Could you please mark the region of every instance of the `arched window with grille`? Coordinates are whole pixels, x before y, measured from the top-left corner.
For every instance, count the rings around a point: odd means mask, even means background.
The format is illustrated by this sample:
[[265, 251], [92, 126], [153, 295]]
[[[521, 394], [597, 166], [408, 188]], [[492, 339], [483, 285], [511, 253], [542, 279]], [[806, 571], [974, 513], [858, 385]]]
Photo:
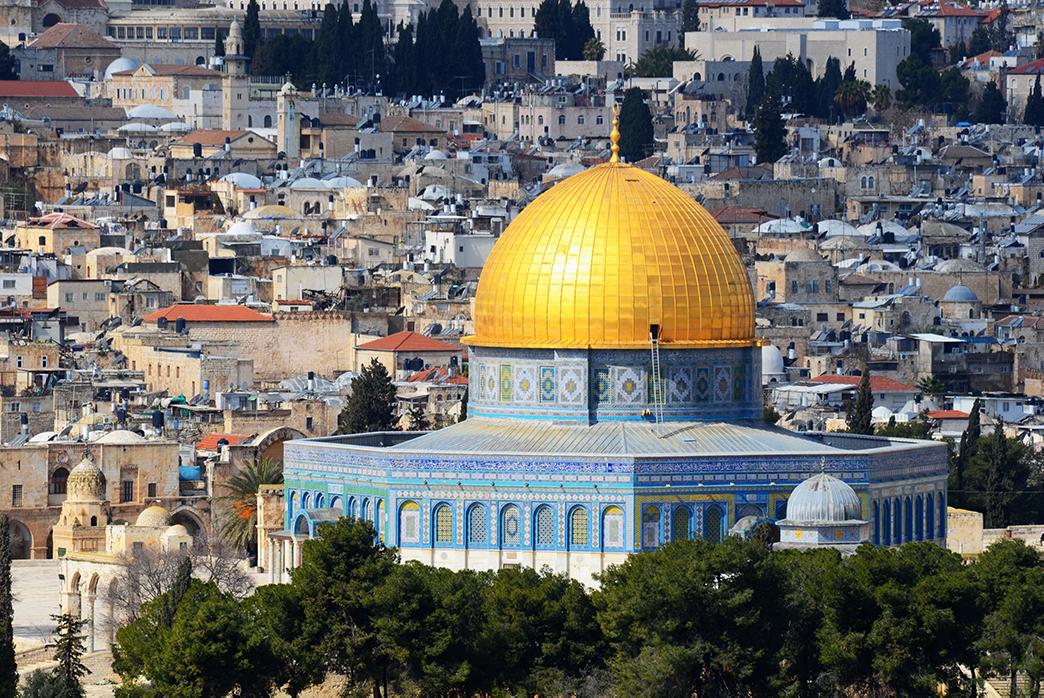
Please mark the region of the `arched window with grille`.
[[691, 512], [687, 506], [682, 505], [675, 507], [672, 513], [671, 526], [671, 537], [672, 541], [679, 541], [691, 539]]
[[514, 505], [508, 505], [503, 508], [501, 518], [501, 546], [507, 548], [520, 546], [522, 542], [522, 526], [521, 513], [518, 507]]
[[555, 546], [557, 542], [557, 535], [555, 517], [554, 512], [550, 506], [546, 505], [542, 505], [536, 511], [534, 515], [534, 543], [537, 548], [550, 548]]
[[450, 545], [453, 541], [453, 515], [450, 506], [446, 504], [441, 504], [436, 507], [433, 515], [434, 523], [433, 540], [438, 545]]
[[590, 544], [589, 517], [587, 509], [581, 506], [573, 508], [570, 514], [570, 547], [586, 547]]
[[67, 493], [67, 482], [69, 475], [69, 471], [63, 467], [59, 467], [52, 473], [49, 485], [49, 493], [53, 495], [63, 495]]
[[642, 548], [653, 549], [659, 547], [660, 543], [660, 521], [661, 515], [659, 506], [655, 505], [646, 505], [642, 510]]
[[717, 543], [721, 541], [724, 516], [721, 508], [716, 505], [712, 505], [707, 507], [704, 513], [704, 530], [703, 535], [706, 540]]
[[469, 545], [484, 545], [488, 543], [488, 535], [489, 529], [487, 509], [483, 504], [473, 504], [468, 511], [468, 534], [467, 538]]

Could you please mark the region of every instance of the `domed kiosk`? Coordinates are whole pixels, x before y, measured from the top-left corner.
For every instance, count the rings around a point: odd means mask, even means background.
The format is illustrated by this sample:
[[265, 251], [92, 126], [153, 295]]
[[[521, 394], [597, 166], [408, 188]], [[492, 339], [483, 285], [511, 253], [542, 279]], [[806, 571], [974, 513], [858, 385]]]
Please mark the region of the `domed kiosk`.
[[[670, 183], [618, 160], [615, 128], [612, 160], [562, 180], [527, 206], [498, 239], [480, 275], [474, 310], [474, 334], [464, 339], [469, 351], [469, 400], [467, 420], [428, 434], [392, 432], [290, 441], [285, 446], [284, 530], [267, 536], [258, 555], [277, 582], [299, 559], [299, 544], [334, 514], [371, 520], [385, 543], [399, 547], [402, 558], [458, 569], [496, 569], [510, 565], [547, 566], [591, 585], [596, 574], [633, 553], [697, 535], [717, 541], [742, 518], [782, 519], [794, 486], [819, 472], [828, 472], [853, 486], [864, 519], [875, 522], [875, 542], [944, 539], [946, 448], [940, 443], [832, 434], [796, 434], [763, 423], [761, 347], [754, 333], [755, 304], [745, 265], [723, 230], [706, 210]], [[878, 511], [909, 500], [910, 517], [885, 537]]]
[[826, 547], [838, 548], [847, 553], [853, 552], [857, 546], [868, 541], [868, 523], [862, 516], [862, 501], [853, 488], [841, 480], [825, 473], [820, 473], [802, 482], [793, 490], [786, 506], [786, 517], [778, 522], [780, 534], [779, 548], [803, 548]]

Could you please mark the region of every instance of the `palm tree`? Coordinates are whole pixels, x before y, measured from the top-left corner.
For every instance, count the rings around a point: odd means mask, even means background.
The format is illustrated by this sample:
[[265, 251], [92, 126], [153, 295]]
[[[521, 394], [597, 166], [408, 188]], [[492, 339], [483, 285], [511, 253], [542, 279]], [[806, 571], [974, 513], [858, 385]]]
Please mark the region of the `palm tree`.
[[868, 82], [860, 80], [846, 80], [841, 83], [834, 95], [834, 102], [841, 110], [845, 118], [865, 113], [868, 100], [872, 93], [872, 88]]
[[229, 478], [225, 485], [226, 493], [218, 499], [225, 505], [220, 526], [221, 535], [229, 544], [239, 548], [249, 549], [256, 541], [257, 509], [257, 494], [260, 487], [264, 485], [283, 483], [282, 465], [265, 458], [249, 463], [241, 470]]

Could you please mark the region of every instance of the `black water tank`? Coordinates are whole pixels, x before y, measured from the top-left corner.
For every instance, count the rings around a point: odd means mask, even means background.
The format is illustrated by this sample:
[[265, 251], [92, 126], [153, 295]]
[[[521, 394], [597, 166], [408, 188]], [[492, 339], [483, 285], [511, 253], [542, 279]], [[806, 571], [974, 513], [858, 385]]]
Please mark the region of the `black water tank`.
[[186, 320], [182, 317], [176, 318], [175, 329], [178, 334], [184, 334], [186, 331]]
[[202, 158], [202, 143], [197, 142], [193, 144], [193, 157], [198, 158]]
[[166, 317], [160, 317], [157, 321], [157, 326], [161, 329], [167, 329], [169, 322]]
[[338, 257], [334, 255], [327, 255], [325, 259], [328, 266], [334, 266], [338, 264]]
[[152, 413], [151, 420], [152, 426], [157, 429], [162, 429], [165, 421], [163, 412], [157, 410]]

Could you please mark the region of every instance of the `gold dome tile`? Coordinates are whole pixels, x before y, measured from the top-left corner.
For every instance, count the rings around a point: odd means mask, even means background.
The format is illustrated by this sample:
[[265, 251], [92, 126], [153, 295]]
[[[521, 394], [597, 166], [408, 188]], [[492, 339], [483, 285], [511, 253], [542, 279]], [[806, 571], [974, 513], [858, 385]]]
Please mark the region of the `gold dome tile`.
[[497, 241], [481, 273], [475, 304], [475, 335], [464, 340], [474, 346], [533, 348], [643, 348], [649, 346], [649, 324], [661, 324], [661, 341], [675, 347], [748, 346], [754, 343], [754, 299], [745, 266], [727, 235], [708, 212], [682, 191], [656, 176], [629, 165], [609, 162], [563, 180], [524, 209]]

